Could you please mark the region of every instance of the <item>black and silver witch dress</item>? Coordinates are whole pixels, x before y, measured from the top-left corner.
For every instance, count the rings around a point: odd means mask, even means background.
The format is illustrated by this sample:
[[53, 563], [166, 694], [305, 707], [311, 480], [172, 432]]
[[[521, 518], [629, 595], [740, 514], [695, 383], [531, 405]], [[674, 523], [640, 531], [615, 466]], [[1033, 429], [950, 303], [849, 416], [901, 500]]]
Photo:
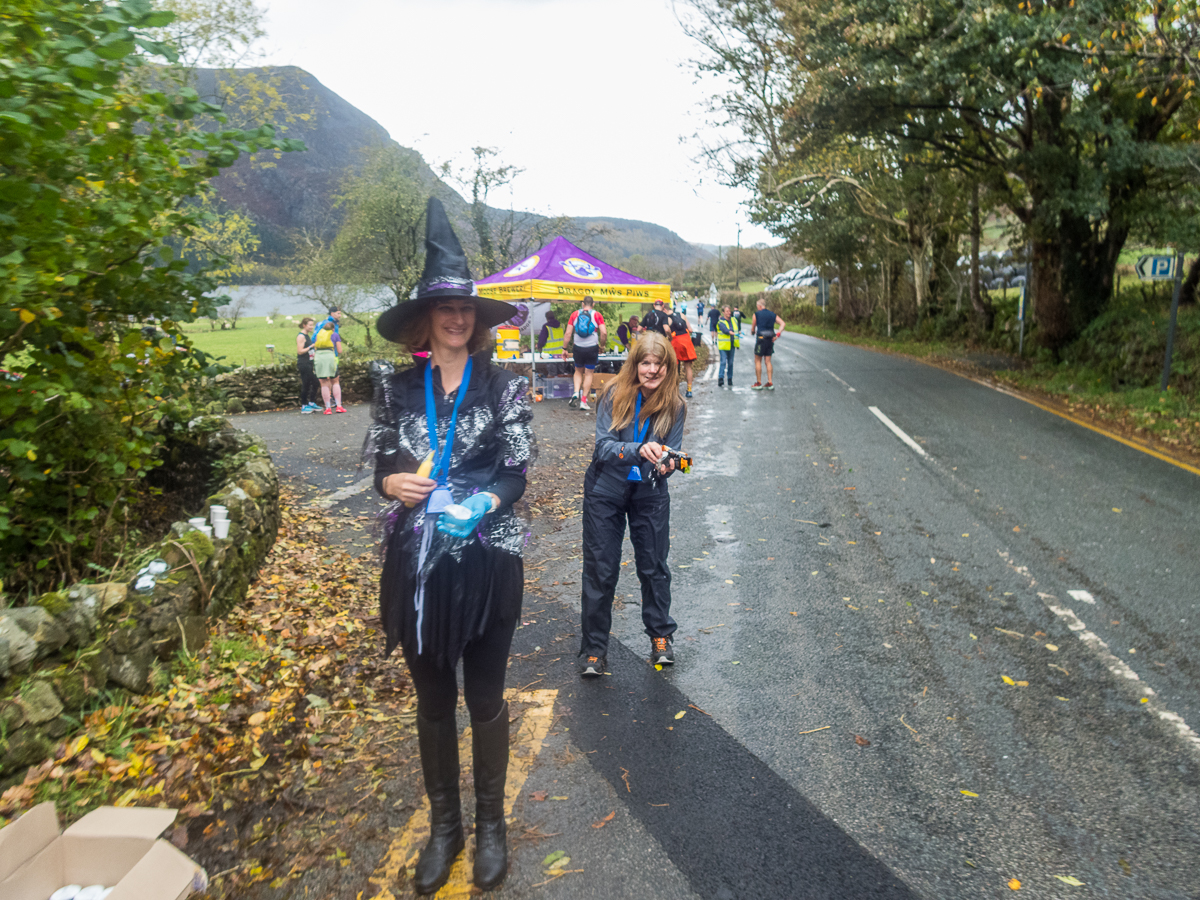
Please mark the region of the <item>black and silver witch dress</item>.
[[[452, 447], [448, 485], [456, 503], [481, 490], [499, 496], [499, 509], [483, 517], [475, 536], [463, 540], [436, 530], [436, 515], [427, 523], [423, 503], [411, 509], [395, 500], [384, 510], [384, 557], [381, 581], [381, 617], [388, 655], [400, 644], [407, 659], [420, 655], [439, 666], [454, 667], [468, 642], [484, 634], [493, 625], [519, 616], [524, 583], [522, 553], [529, 533], [512, 506], [525, 493], [527, 469], [535, 457], [531, 407], [524, 380], [476, 356], [470, 381], [460, 409]], [[389, 363], [372, 363], [375, 396], [363, 460], [374, 465], [376, 490], [383, 495], [383, 479], [398, 472], [414, 472], [431, 450], [425, 411], [424, 362], [397, 373]], [[432, 372], [439, 440], [444, 440], [457, 392], [444, 396], [437, 367]], [[414, 599], [418, 582], [417, 567], [423, 528], [434, 528], [424, 567], [425, 585], [420, 641]]]

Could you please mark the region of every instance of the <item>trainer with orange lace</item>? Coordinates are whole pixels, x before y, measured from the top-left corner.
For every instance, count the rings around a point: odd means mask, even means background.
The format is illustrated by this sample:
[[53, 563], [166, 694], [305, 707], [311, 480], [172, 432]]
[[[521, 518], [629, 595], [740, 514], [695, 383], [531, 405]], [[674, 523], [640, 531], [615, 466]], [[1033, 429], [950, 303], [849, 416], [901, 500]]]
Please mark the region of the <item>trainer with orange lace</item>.
[[593, 655], [589, 655], [582, 660], [579, 665], [579, 673], [582, 678], [592, 678], [604, 675], [606, 670], [606, 657]]
[[651, 638], [651, 663], [656, 666], [663, 665], [673, 665], [674, 661], [673, 644], [672, 640], [669, 636]]

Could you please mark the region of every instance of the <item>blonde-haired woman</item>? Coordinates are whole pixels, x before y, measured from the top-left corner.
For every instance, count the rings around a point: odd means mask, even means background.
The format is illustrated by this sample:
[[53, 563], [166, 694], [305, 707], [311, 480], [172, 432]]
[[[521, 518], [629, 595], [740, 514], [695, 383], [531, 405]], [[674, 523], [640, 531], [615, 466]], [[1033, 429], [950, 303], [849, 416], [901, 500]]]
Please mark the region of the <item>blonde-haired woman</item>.
[[[583, 556], [580, 676], [587, 678], [602, 675], [606, 668], [612, 606], [620, 571], [622, 547], [627, 521], [641, 590], [643, 623], [651, 641], [651, 663], [658, 665], [673, 664], [672, 636], [677, 627], [670, 615], [669, 524], [670, 506], [667, 477], [674, 469], [674, 461], [656, 465], [666, 449], [680, 449], [687, 409], [676, 384], [676, 356], [670, 343], [660, 334], [648, 330], [634, 343], [618, 376], [607, 385], [597, 404], [596, 437], [593, 459], [585, 476], [583, 516]], [[651, 469], [657, 466], [659, 478], [651, 478]]]

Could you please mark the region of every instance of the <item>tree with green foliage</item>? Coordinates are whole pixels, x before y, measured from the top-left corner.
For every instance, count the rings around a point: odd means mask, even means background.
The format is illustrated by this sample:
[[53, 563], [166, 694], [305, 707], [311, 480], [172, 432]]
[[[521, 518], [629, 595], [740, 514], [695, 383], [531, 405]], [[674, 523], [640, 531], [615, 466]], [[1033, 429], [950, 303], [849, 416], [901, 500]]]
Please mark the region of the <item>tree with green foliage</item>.
[[[0, 310], [0, 365], [10, 373], [0, 384], [0, 571], [9, 587], [74, 579], [105, 558], [110, 534], [120, 527], [131, 496], [151, 469], [171, 423], [189, 415], [187, 392], [196, 377], [213, 371], [204, 355], [192, 349], [180, 324], [214, 313], [212, 277], [189, 269], [166, 245], [169, 238], [189, 239], [201, 224], [202, 211], [190, 198], [204, 197], [208, 180], [239, 157], [265, 148], [302, 149], [297, 143], [277, 140], [270, 126], [249, 130], [199, 128], [198, 116], [220, 116], [191, 89], [148, 89], [139, 69], [156, 61], [174, 62], [177, 51], [149, 34], [171, 22], [171, 13], [155, 11], [148, 0], [9, 0], [0, 21]], [[140, 328], [148, 320], [157, 324], [153, 333]]]
[[1197, 189], [1184, 175], [1196, 151], [1192, 124], [1197, 118], [1194, 53], [1200, 15], [1194, 4], [1165, 4], [1135, 0], [1023, 0], [1019, 3], [941, 0], [914, 5], [875, 0], [820, 4], [807, 0], [692, 1], [708, 53], [700, 68], [734, 80], [733, 88], [717, 98], [715, 106], [744, 139], [727, 141], [713, 153], [766, 196], [788, 176], [788, 163], [810, 166], [813, 151], [840, 139], [891, 156], [906, 173], [925, 154], [936, 155], [938, 167], [957, 170], [1015, 217], [1033, 250], [1033, 294], [1040, 341], [1056, 352], [1096, 316], [1111, 294], [1116, 260], [1129, 235], [1148, 231], [1170, 219], [1173, 205], [1163, 200]]

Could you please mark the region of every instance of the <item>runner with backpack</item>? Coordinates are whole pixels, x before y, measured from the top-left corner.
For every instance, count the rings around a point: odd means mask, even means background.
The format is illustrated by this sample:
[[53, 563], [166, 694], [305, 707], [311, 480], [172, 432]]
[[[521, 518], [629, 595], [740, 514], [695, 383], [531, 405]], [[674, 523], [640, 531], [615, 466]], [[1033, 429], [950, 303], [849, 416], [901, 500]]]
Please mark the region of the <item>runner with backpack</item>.
[[589, 412], [588, 398], [601, 346], [607, 342], [607, 329], [602, 315], [594, 309], [594, 298], [589, 295], [583, 298], [582, 307], [570, 315], [563, 340], [565, 345], [571, 345], [574, 364], [574, 393], [569, 405]]

